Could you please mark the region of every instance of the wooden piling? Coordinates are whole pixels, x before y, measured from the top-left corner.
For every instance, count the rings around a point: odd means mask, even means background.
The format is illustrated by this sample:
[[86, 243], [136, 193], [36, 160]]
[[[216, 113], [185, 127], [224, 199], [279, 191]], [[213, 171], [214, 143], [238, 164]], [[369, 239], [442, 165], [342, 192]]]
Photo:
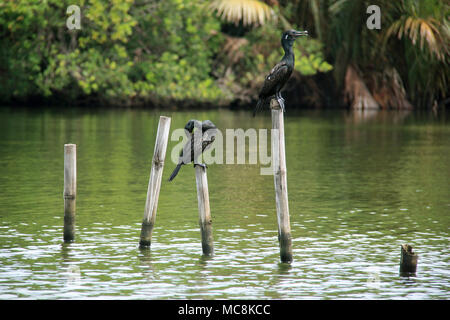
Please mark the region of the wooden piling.
[[70, 242], [75, 240], [75, 225], [76, 203], [76, 144], [64, 144], [64, 190], [63, 194], [64, 200], [64, 225], [63, 238], [65, 242]]
[[280, 106], [276, 99], [272, 99], [270, 105], [272, 116], [272, 163], [274, 171], [274, 182], [276, 198], [276, 202], [278, 229], [278, 236], [280, 248], [280, 256], [281, 262], [292, 262], [292, 241], [290, 225], [287, 184], [287, 176], [285, 152], [284, 123], [284, 116]]
[[140, 247], [150, 247], [153, 228], [155, 223], [157, 207], [159, 195], [166, 152], [170, 127], [171, 119], [170, 117], [160, 116], [152, 163], [149, 180], [147, 196], [140, 238]]
[[206, 256], [213, 256], [213, 244], [212, 221], [210, 212], [209, 195], [206, 168], [200, 166], [196, 166], [195, 168], [196, 180], [197, 192], [199, 215], [199, 223], [201, 231], [202, 245], [203, 254]]
[[413, 250], [412, 246], [411, 246], [407, 244], [402, 244], [401, 247], [400, 271], [400, 276], [412, 276], [416, 274], [418, 258], [418, 256]]

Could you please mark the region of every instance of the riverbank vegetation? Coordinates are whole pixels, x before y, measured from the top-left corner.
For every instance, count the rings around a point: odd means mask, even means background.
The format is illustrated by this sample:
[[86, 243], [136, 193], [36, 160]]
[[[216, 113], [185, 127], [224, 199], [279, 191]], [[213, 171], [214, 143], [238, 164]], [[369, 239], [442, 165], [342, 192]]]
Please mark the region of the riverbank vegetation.
[[[335, 0], [324, 1], [310, 0], [279, 1], [235, 0], [196, 1], [180, 0], [111, 0], [81, 0], [77, 3], [81, 10], [81, 30], [69, 30], [66, 25], [68, 7], [73, 1], [48, 0], [44, 2], [11, 0], [0, 3], [0, 102], [8, 103], [42, 102], [64, 104], [95, 104], [125, 106], [244, 106], [254, 103], [265, 75], [282, 55], [279, 39], [282, 31], [289, 28], [309, 31], [312, 36], [295, 43], [296, 71], [286, 87], [289, 106], [321, 107], [351, 106], [355, 108], [374, 108], [397, 109], [417, 107], [424, 108], [446, 103], [449, 78], [449, 40], [448, 5], [438, 0], [365, 1]], [[381, 8], [381, 29], [369, 30], [366, 25], [368, 6], [374, 4]]]

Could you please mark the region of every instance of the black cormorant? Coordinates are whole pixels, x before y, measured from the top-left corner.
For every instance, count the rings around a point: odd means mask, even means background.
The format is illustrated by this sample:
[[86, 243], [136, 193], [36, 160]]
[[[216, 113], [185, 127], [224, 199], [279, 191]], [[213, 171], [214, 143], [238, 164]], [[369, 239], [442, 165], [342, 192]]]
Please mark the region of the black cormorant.
[[[175, 178], [179, 171], [182, 165], [187, 164], [194, 162], [194, 166], [198, 165], [206, 167], [206, 165], [197, 162], [197, 157], [207, 149], [213, 142], [217, 133], [217, 128], [210, 120], [206, 120], [202, 122], [198, 120], [191, 120], [186, 124], [185, 129], [187, 132], [188, 140], [181, 150], [178, 163], [176, 167], [170, 176], [169, 181], [171, 181]], [[201, 129], [201, 133], [197, 138], [197, 134], [194, 132], [194, 128]]]
[[288, 80], [294, 68], [295, 60], [292, 48], [294, 42], [297, 37], [309, 35], [307, 31], [288, 30], [282, 34], [281, 43], [285, 53], [281, 61], [274, 66], [269, 74], [265, 79], [263, 86], [259, 94], [259, 99], [253, 115], [255, 116], [256, 112], [261, 109], [269, 98], [275, 95], [275, 96], [283, 111], [285, 111], [284, 100], [281, 96], [280, 91]]

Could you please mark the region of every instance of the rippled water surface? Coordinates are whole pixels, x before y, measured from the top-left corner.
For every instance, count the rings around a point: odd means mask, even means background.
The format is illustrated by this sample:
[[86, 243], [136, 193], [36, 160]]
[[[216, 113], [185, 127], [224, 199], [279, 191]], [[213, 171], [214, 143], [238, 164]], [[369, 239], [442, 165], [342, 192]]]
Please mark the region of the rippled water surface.
[[[220, 128], [269, 128], [271, 124], [269, 113], [252, 118], [249, 112], [216, 111], [179, 112], [128, 110], [44, 110], [0, 108], [0, 299], [204, 299], [349, 299], [448, 299], [450, 290], [449, 249], [450, 203], [450, 127], [447, 117], [428, 114], [379, 113], [370, 116], [345, 112], [288, 112], [285, 122], [289, 195], [294, 261], [291, 265], [280, 263], [272, 176], [260, 175], [260, 165], [209, 165], [208, 175], [214, 238], [215, 256], [202, 257], [194, 172], [191, 166], [184, 166], [173, 183], [166, 182], [175, 165], [169, 159], [177, 140], [169, 143], [151, 250], [140, 250], [138, 244], [158, 119], [161, 114], [172, 116], [171, 130], [182, 127], [191, 118], [212, 120]], [[78, 178], [76, 242], [63, 244], [63, 143], [77, 143]], [[420, 255], [417, 277], [398, 277], [401, 243], [410, 243]]]

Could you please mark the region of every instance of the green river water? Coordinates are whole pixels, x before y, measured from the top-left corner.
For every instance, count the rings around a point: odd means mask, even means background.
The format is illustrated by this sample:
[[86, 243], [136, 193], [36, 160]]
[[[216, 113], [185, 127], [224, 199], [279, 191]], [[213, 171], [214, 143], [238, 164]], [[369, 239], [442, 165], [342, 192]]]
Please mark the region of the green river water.
[[[252, 118], [251, 112], [223, 110], [182, 112], [147, 110], [33, 109], [0, 107], [0, 299], [448, 299], [450, 290], [449, 245], [450, 210], [450, 129], [448, 117], [429, 113], [378, 112], [370, 115], [345, 111], [288, 111], [285, 118], [288, 187], [294, 261], [290, 264], [280, 264], [273, 176], [260, 174], [260, 164], [212, 164], [207, 168], [213, 228], [215, 256], [202, 257], [195, 179], [192, 165], [183, 167], [174, 182], [166, 181], [175, 165], [170, 159], [172, 149], [179, 141], [169, 141], [151, 250], [143, 250], [138, 247], [150, 169], [159, 115], [172, 117], [171, 131], [182, 127], [190, 119], [211, 119], [223, 132], [227, 128], [271, 128], [269, 111]], [[77, 202], [76, 241], [69, 244], [63, 244], [63, 147], [65, 143], [77, 143]], [[403, 242], [411, 244], [419, 255], [417, 276], [399, 277], [400, 246]]]

